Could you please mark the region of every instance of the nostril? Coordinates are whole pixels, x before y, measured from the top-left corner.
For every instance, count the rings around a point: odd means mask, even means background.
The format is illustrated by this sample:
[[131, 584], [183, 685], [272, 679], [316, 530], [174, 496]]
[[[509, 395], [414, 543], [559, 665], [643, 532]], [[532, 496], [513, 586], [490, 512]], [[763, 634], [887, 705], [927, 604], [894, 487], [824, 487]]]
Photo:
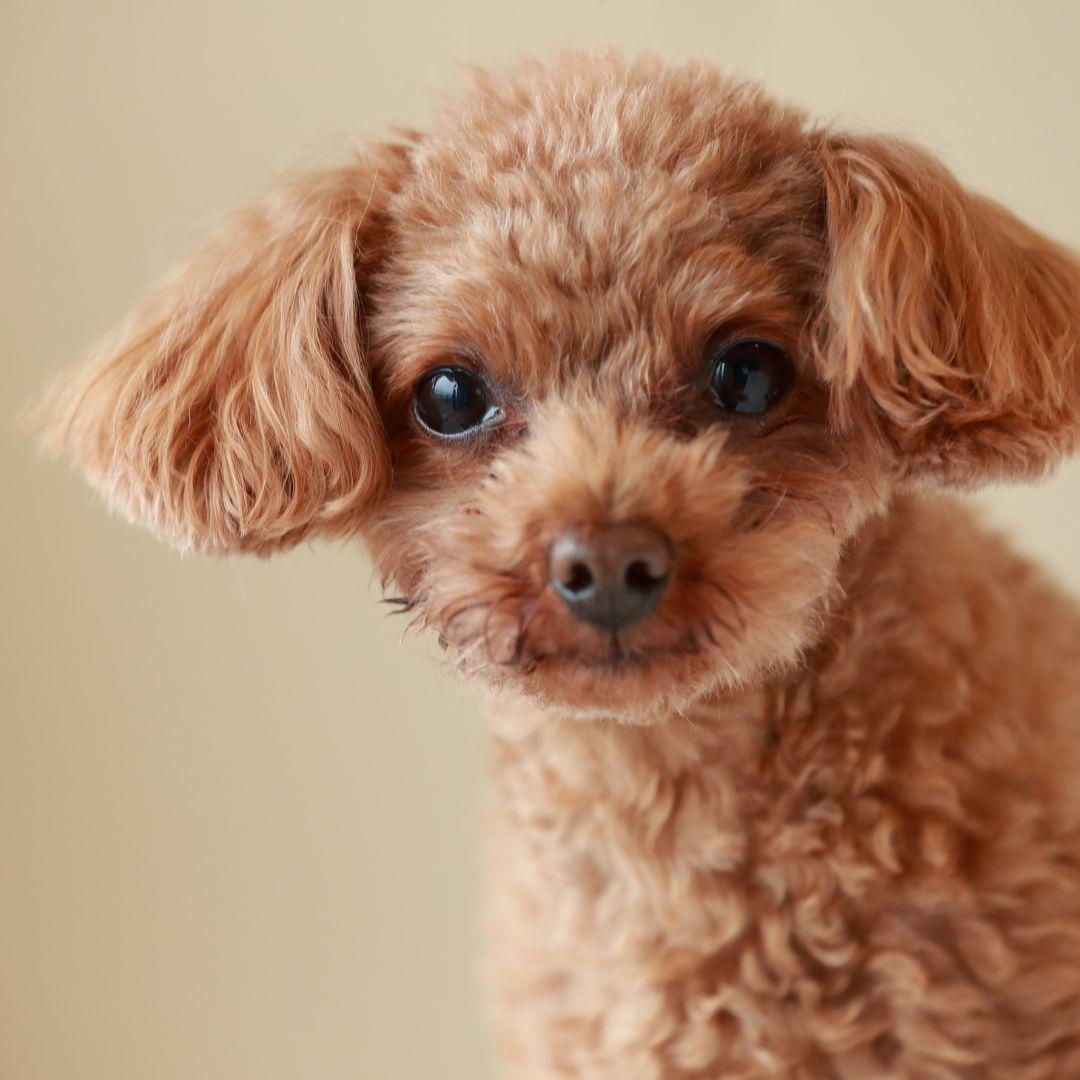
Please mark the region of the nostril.
[[553, 542], [549, 551], [549, 576], [552, 586], [567, 602], [574, 603], [582, 602], [595, 593], [603, 568], [596, 565], [596, 553], [588, 537], [581, 535], [577, 530], [568, 530]]
[[569, 569], [569, 573], [562, 579], [561, 583], [567, 592], [576, 595], [582, 594], [592, 587], [595, 581], [594, 575], [590, 568], [583, 562], [574, 562]]
[[656, 574], [644, 559], [639, 559], [631, 562], [626, 568], [624, 574], [624, 581], [627, 588], [636, 593], [647, 595], [656, 590], [665, 580], [666, 574]]

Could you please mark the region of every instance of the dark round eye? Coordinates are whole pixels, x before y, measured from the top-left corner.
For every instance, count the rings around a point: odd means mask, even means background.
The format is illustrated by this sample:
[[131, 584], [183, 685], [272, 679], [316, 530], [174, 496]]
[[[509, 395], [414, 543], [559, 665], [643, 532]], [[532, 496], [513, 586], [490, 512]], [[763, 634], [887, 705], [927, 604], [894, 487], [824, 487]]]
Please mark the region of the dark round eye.
[[457, 436], [475, 428], [489, 418], [493, 411], [485, 386], [479, 377], [473, 372], [461, 367], [442, 367], [427, 374], [416, 387], [414, 398], [415, 412], [421, 424], [432, 433], [442, 436]]
[[745, 338], [710, 347], [711, 377], [711, 388], [719, 405], [727, 411], [742, 414], [762, 414], [782, 399], [790, 390], [794, 380], [794, 368], [784, 348], [775, 342], [754, 338]]

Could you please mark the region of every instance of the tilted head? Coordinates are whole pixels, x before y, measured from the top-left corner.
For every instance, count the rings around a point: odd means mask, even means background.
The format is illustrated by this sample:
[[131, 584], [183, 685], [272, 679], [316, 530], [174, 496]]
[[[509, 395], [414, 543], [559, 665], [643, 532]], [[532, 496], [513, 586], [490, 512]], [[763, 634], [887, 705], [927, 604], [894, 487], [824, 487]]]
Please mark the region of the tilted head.
[[575, 55], [501, 76], [478, 74], [427, 135], [359, 150], [352, 164], [292, 183], [243, 215], [156, 294], [61, 394], [57, 436], [117, 505], [178, 547], [268, 553], [314, 535], [364, 534], [384, 578], [465, 670], [571, 711], [647, 716], [713, 687], [734, 687], [785, 669], [812, 642], [835, 595], [842, 550], [897, 489], [922, 482], [973, 486], [993, 478], [1040, 473], [1073, 447], [1079, 420], [1080, 270], [1069, 256], [994, 204], [966, 192], [936, 161], [901, 141], [835, 133], [706, 66]]

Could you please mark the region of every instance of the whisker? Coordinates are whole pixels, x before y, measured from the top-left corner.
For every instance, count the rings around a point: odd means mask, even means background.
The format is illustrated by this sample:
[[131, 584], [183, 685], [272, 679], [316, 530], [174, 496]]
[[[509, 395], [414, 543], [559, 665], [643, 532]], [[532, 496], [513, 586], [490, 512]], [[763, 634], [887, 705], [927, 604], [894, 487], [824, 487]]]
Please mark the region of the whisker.
[[773, 520], [788, 497], [789, 493], [788, 489], [784, 488], [779, 493], [778, 497], [769, 511], [764, 518], [759, 521], [754, 522], [751, 527], [751, 531], [759, 531], [763, 529]]
[[407, 614], [413, 611], [417, 605], [417, 599], [405, 596], [383, 598], [380, 603], [389, 606], [393, 609], [386, 614], [394, 616]]
[[533, 600], [523, 605], [519, 618], [514, 640], [514, 647], [510, 658], [503, 666], [516, 667], [520, 665], [527, 628], [537, 608], [537, 602]]
[[747, 626], [747, 622], [741, 606], [735, 598], [726, 587], [716, 583], [715, 586], [717, 590], [729, 606], [738, 624], [737, 636], [741, 636], [746, 633]]
[[448, 632], [455, 622], [462, 616], [471, 611], [486, 607], [491, 605], [492, 601], [487, 598], [468, 602], [458, 607], [444, 619], [442, 621], [444, 632]]
[[696, 586], [703, 586], [714, 590], [726, 604], [736, 621], [737, 629], [732, 627], [726, 620], [715, 617], [713, 619], [735, 636], [740, 637], [744, 634], [747, 628], [747, 620], [742, 610], [742, 606], [725, 586], [711, 579], [695, 577], [690, 583]]
[[485, 643], [485, 647], [489, 660], [494, 663], [499, 663], [494, 656], [491, 646], [490, 634], [492, 621], [498, 613], [503, 604], [516, 598], [511, 595], [504, 595], [492, 604], [484, 622], [483, 634]]

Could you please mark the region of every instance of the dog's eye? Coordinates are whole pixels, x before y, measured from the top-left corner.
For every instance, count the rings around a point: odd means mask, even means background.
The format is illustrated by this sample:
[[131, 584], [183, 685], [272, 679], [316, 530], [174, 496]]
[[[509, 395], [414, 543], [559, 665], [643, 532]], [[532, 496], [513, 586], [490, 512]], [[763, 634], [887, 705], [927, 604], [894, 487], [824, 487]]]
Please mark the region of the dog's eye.
[[743, 338], [731, 342], [711, 344], [709, 350], [710, 376], [711, 388], [718, 404], [727, 411], [742, 414], [762, 414], [782, 399], [790, 390], [794, 380], [794, 368], [784, 348], [777, 343], [757, 338]]
[[416, 417], [428, 431], [439, 436], [450, 437], [463, 434], [492, 418], [496, 411], [491, 404], [483, 382], [473, 371], [459, 367], [442, 367], [427, 374], [416, 387], [414, 399]]

